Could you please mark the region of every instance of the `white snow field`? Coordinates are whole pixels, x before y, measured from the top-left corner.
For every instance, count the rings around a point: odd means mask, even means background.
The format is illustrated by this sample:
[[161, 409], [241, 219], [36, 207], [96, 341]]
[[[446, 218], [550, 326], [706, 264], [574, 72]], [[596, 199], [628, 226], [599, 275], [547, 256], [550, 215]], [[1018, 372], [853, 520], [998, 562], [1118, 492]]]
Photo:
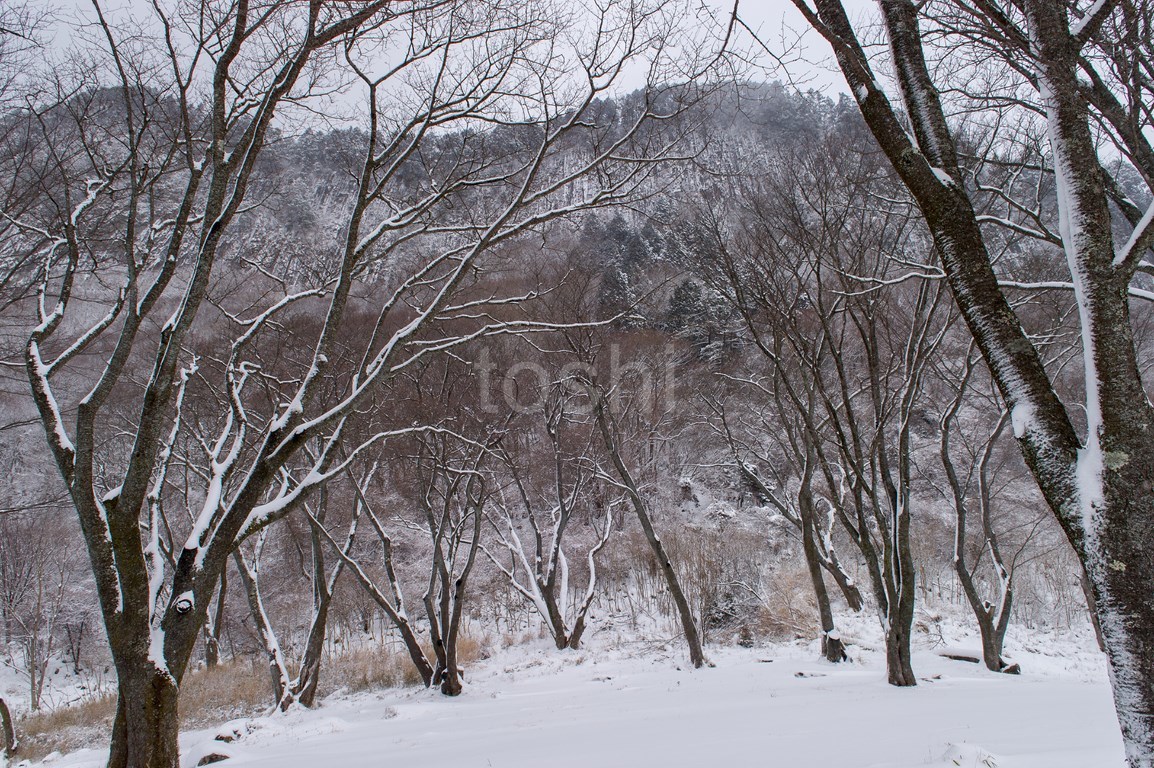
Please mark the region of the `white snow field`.
[[[465, 695], [453, 700], [433, 692], [408, 690], [330, 697], [320, 709], [234, 722], [215, 730], [190, 733], [183, 738], [185, 766], [194, 766], [212, 752], [230, 758], [221, 768], [352, 768], [393, 765], [405, 768], [499, 768], [773, 766], [828, 768], [912, 768], [916, 766], [969, 766], [980, 768], [1119, 768], [1125, 763], [1109, 690], [1099, 659], [1017, 654], [1027, 674], [1017, 677], [988, 673], [976, 665], [948, 660], [924, 650], [914, 657], [921, 680], [915, 689], [897, 689], [885, 684], [884, 659], [874, 651], [862, 651], [855, 663], [834, 666], [814, 658], [815, 648], [795, 646], [712, 650], [715, 667], [695, 671], [681, 663], [674, 646], [658, 652], [633, 647], [606, 652], [560, 652], [538, 648], [513, 648], [472, 668]], [[88, 750], [52, 760], [53, 768], [101, 767], [105, 754]], [[219, 734], [240, 735], [228, 744], [214, 738]]]

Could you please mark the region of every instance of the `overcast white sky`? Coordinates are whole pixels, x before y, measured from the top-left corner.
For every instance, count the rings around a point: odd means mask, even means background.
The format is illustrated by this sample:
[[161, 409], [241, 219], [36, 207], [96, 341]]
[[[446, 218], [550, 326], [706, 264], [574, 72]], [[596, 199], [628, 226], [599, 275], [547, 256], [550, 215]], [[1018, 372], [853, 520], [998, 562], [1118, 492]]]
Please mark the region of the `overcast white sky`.
[[[828, 44], [809, 27], [791, 0], [740, 0], [739, 11], [741, 17], [769, 49], [779, 54], [787, 53], [789, 60], [788, 72], [772, 67], [772, 59], [762, 51], [757, 50], [748, 33], [740, 29], [738, 43], [748, 48], [758, 62], [767, 65], [763, 71], [751, 73], [753, 77], [762, 76], [771, 80], [789, 81], [801, 89], [816, 88], [832, 96], [848, 89], [832, 58]], [[148, 0], [102, 0], [102, 5], [115, 16], [127, 12], [131, 16], [136, 9], [147, 16], [149, 11]], [[852, 20], [858, 21], [874, 15], [876, 11], [876, 0], [843, 0]], [[76, 12], [86, 16], [91, 10], [87, 3], [80, 4], [80, 0], [46, 0], [65, 18], [75, 18]], [[733, 8], [733, 0], [702, 0], [723, 19]], [[68, 46], [70, 36], [64, 26], [59, 26], [50, 45], [58, 51]]]
[[[828, 44], [810, 28], [791, 0], [740, 0], [739, 12], [741, 17], [760, 37], [771, 50], [780, 53], [788, 45], [800, 40], [800, 44], [793, 53], [802, 58], [789, 66], [789, 73], [798, 87], [819, 89], [829, 93], [848, 92], [848, 88], [832, 57]], [[843, 0], [852, 20], [856, 21], [875, 15], [876, 0]], [[725, 12], [732, 8], [732, 0], [708, 0], [710, 4]], [[769, 72], [770, 79], [787, 79], [781, 74]]]

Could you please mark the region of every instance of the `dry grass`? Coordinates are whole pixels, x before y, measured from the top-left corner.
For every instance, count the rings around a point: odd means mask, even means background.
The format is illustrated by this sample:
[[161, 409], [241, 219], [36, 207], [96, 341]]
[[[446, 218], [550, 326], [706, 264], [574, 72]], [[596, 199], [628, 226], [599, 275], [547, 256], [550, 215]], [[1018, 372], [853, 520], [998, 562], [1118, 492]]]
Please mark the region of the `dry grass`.
[[759, 608], [757, 626], [753, 628], [756, 637], [774, 640], [785, 640], [816, 637], [820, 632], [820, 627], [816, 603], [809, 574], [803, 562], [792, 561], [778, 567], [767, 580], [765, 592], [766, 600]]
[[354, 692], [386, 688], [421, 685], [423, 681], [406, 653], [382, 647], [365, 647], [345, 651], [339, 655], [328, 658], [321, 670], [320, 693], [322, 697], [338, 690]]
[[[271, 688], [267, 668], [260, 661], [223, 663], [212, 670], [202, 669], [188, 673], [182, 685], [180, 700], [182, 729], [207, 728], [232, 719], [262, 714], [271, 706]], [[66, 753], [83, 748], [106, 748], [116, 708], [115, 696], [104, 696], [52, 711], [36, 713], [20, 719], [16, 725], [20, 741], [19, 758], [37, 761], [54, 752]], [[353, 692], [377, 689], [420, 685], [421, 681], [406, 651], [378, 646], [351, 650], [326, 658], [321, 674], [321, 696], [343, 689]], [[473, 635], [462, 635], [458, 648], [459, 661], [464, 668], [487, 655], [488, 642]]]
[[[407, 652], [402, 648], [378, 646], [352, 649], [326, 659], [321, 678], [321, 696], [343, 689], [351, 692], [421, 685], [422, 681]], [[460, 666], [467, 671], [469, 664], [488, 656], [488, 641], [471, 634], [462, 634], [458, 641], [458, 658]], [[425, 648], [426, 655], [430, 660], [434, 659], [432, 648]]]
[[[185, 677], [180, 700], [182, 728], [203, 728], [234, 718], [258, 714], [269, 707], [270, 685], [266, 671], [246, 661], [221, 665], [212, 670], [197, 670]], [[34, 713], [17, 721], [16, 726], [20, 741], [19, 758], [37, 761], [53, 752], [65, 753], [82, 748], [101, 748], [107, 746], [116, 707], [116, 697], [109, 695], [50, 711]]]
[[181, 686], [180, 707], [182, 728], [206, 728], [234, 718], [253, 716], [267, 711], [272, 703], [271, 683], [267, 666], [258, 662], [239, 661], [219, 665], [212, 670], [205, 669], [197, 670], [186, 676]]
[[37, 761], [55, 751], [65, 753], [86, 747], [106, 746], [116, 708], [115, 696], [103, 696], [67, 707], [45, 712], [38, 712], [17, 720], [16, 729], [20, 743], [18, 758]]

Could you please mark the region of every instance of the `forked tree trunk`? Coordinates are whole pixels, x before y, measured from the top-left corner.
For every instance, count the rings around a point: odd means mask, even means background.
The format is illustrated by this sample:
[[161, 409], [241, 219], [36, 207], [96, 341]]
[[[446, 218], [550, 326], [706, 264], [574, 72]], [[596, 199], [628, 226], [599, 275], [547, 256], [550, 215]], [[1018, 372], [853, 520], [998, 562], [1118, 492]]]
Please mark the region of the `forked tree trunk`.
[[567, 641], [566, 647], [572, 650], [577, 650], [580, 646], [581, 639], [586, 628], [586, 617], [582, 613], [577, 619]]
[[955, 514], [954, 569], [964, 593], [978, 624], [981, 637], [983, 662], [990, 671], [1000, 672], [1005, 670], [1018, 672], [1021, 668], [1008, 666], [1002, 658], [1002, 650], [1013, 601], [1012, 574], [1002, 558], [992, 519], [992, 501], [989, 478], [989, 467], [994, 448], [1008, 420], [1007, 414], [1003, 413], [994, 429], [989, 433], [970, 473], [977, 476], [977, 503], [980, 508], [984, 547], [989, 553], [999, 592], [996, 603], [983, 599], [966, 559], [967, 524], [971, 501], [969, 484], [962, 481], [951, 454], [951, 430], [963, 403], [974, 368], [972, 355], [968, 354], [956, 395], [943, 414], [940, 424], [940, 457], [952, 494]]
[[1004, 641], [1008, 624], [1009, 611], [1012, 604], [1012, 589], [1005, 595], [1005, 614], [996, 620], [986, 613], [987, 618], [979, 623], [983, 650], [983, 660], [987, 668], [992, 671], [1016, 674], [1020, 672], [1020, 667], [1016, 664], [1008, 664], [1003, 657]]
[[551, 578], [539, 587], [540, 599], [545, 604], [546, 612], [555, 646], [559, 651], [570, 647], [570, 636], [557, 600], [555, 584], [555, 579]]
[[[313, 708], [319, 684], [329, 613], [337, 583], [345, 567], [345, 561], [339, 558], [331, 574], [326, 569], [323, 540], [315, 527], [310, 527], [313, 573], [313, 614], [299, 672], [293, 683], [293, 694], [296, 700], [305, 707]], [[344, 551], [351, 551], [360, 518], [360, 507], [354, 509], [353, 518], [345, 544]], [[323, 523], [328, 509], [328, 492], [323, 487], [318, 495], [319, 523]]]
[[812, 488], [813, 477], [815, 472], [816, 452], [811, 442], [805, 444], [806, 461], [803, 468], [798, 496], [798, 514], [802, 530], [803, 552], [813, 587], [821, 624], [821, 644], [823, 656], [832, 663], [844, 662], [848, 657], [834, 621], [831, 603], [822, 573], [821, 554], [819, 550], [817, 524]]
[[[1003, 646], [1012, 606], [1013, 594], [1012, 586], [1008, 583], [1004, 585], [999, 606], [980, 599], [971, 575], [960, 558], [955, 558], [955, 570], [963, 587], [963, 591], [978, 623], [982, 643], [983, 663], [990, 671], [1001, 672], [1010, 669], [1002, 657]], [[1019, 669], [1014, 665], [1014, 672]]]
[[[481, 511], [479, 503], [473, 511], [474, 523], [471, 547], [464, 567], [451, 584], [441, 582], [440, 611], [435, 611], [433, 603], [426, 595], [426, 605], [430, 621], [430, 631], [437, 659], [437, 667], [432, 678], [439, 682], [441, 692], [448, 696], [459, 696], [463, 689], [462, 678], [458, 656], [458, 649], [467, 581], [479, 547]], [[442, 580], [450, 577], [447, 565], [442, 561]]]
[[888, 568], [886, 576], [890, 592], [887, 619], [886, 643], [887, 649], [887, 673], [890, 684], [901, 687], [917, 685], [912, 666], [911, 640], [916, 598], [915, 572], [910, 541], [910, 515], [906, 507], [896, 514], [893, 557], [897, 559], [896, 564]]
[[[857, 543], [866, 564], [885, 637], [888, 682], [897, 687], [916, 686], [916, 678], [912, 669], [911, 639], [915, 604], [915, 576], [909, 539], [909, 513], [897, 514], [880, 553], [874, 545], [872, 535], [859, 536]], [[859, 513], [859, 530], [868, 530], [865, 514]]]
[[[528, 552], [516, 530], [515, 516], [510, 509], [498, 504], [505, 527], [510, 531], [505, 535], [498, 520], [489, 520], [514, 564], [507, 568], [485, 548], [481, 549], [518, 593], [527, 599], [546, 622], [557, 650], [578, 649], [586, 626], [587, 614], [597, 591], [597, 555], [608, 540], [612, 528], [611, 505], [606, 505], [606, 518], [599, 539], [587, 552], [588, 574], [584, 596], [570, 603], [568, 560], [564, 550], [564, 540], [579, 491], [585, 484], [589, 471], [564, 453], [558, 427], [567, 421], [566, 411], [568, 395], [550, 401], [545, 414], [546, 433], [553, 449], [553, 476], [555, 497], [550, 502], [551, 534], [544, 536], [537, 510], [517, 464], [507, 452], [502, 451], [501, 456], [510, 473], [521, 502], [524, 518], [529, 521], [533, 534], [533, 548]], [[525, 567], [526, 579], [522, 584], [515, 573], [518, 561]], [[570, 463], [575, 467], [567, 478]], [[567, 621], [571, 614], [572, 627]]]

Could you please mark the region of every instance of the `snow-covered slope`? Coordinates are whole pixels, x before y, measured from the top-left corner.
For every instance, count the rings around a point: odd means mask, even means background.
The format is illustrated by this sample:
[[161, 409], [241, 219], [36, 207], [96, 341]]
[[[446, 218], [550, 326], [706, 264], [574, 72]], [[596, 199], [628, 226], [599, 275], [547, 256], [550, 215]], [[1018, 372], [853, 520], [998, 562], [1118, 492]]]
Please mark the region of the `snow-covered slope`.
[[[330, 698], [321, 709], [234, 723], [220, 729], [187, 734], [185, 764], [192, 767], [211, 752], [232, 757], [221, 765], [258, 768], [354, 768], [391, 764], [411, 768], [500, 768], [650, 766], [697, 768], [713, 765], [854, 768], [911, 768], [928, 765], [1015, 768], [1109, 768], [1123, 765], [1122, 749], [1107, 683], [1101, 669], [1066, 669], [1039, 656], [1018, 656], [1030, 674], [1017, 677], [987, 673], [976, 666], [922, 653], [915, 658], [922, 680], [915, 689], [896, 689], [885, 684], [883, 659], [867, 650], [857, 663], [835, 666], [814, 659], [813, 648], [789, 647], [713, 650], [716, 668], [693, 671], [669, 654], [629, 647], [608, 653], [560, 653], [544, 649], [513, 649], [472, 669], [466, 694], [457, 700], [415, 690]], [[79, 768], [102, 765], [104, 756], [91, 751], [53, 760], [54, 767]], [[231, 744], [213, 739], [219, 732], [240, 734]]]

